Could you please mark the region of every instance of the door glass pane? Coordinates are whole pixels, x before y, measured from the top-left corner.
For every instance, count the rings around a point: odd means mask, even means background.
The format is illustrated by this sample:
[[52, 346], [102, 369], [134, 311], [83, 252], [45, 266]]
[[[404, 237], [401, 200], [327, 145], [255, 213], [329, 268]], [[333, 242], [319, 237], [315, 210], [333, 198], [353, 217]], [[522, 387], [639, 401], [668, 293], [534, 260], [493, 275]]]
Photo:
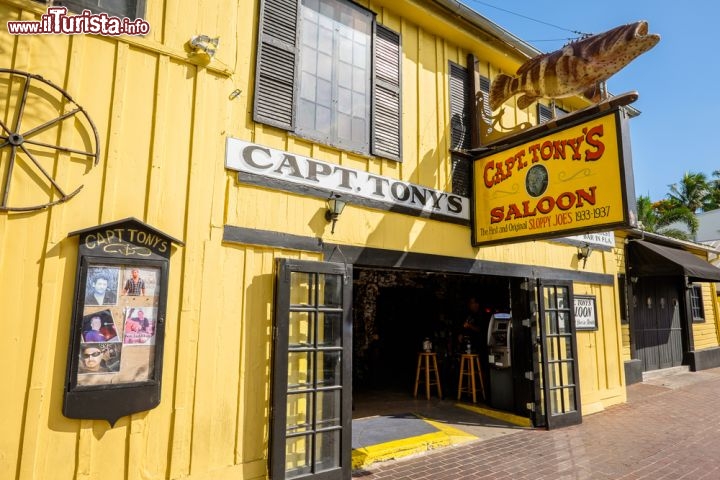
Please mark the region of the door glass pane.
[[569, 332], [569, 327], [570, 329], [569, 322], [569, 312], [562, 311], [557, 313], [558, 317], [558, 327], [557, 331], [560, 333], [564, 333]]
[[312, 352], [288, 352], [288, 391], [313, 387], [312, 386], [313, 378], [313, 359]]
[[288, 342], [290, 348], [305, 347], [313, 345], [313, 327], [311, 319], [313, 315], [309, 312], [299, 312], [295, 311], [289, 313]]
[[562, 385], [562, 380], [560, 374], [560, 365], [556, 363], [550, 363], [548, 366], [548, 384], [549, 388], [557, 387]]
[[316, 428], [319, 429], [336, 426], [340, 426], [341, 398], [341, 390], [332, 390], [330, 391], [318, 391], [316, 397]]
[[318, 346], [322, 347], [335, 346], [342, 346], [342, 312], [327, 313], [321, 312], [317, 315], [319, 316], [318, 329]]
[[341, 442], [340, 429], [334, 431], [324, 432], [316, 434], [316, 472], [319, 472], [340, 467], [340, 450]]
[[561, 309], [565, 309], [569, 308], [568, 295], [568, 289], [565, 287], [557, 287], [556, 291], [557, 299], [557, 308]]
[[312, 410], [312, 393], [306, 392], [304, 393], [288, 394], [287, 399], [287, 410], [286, 429], [288, 434], [303, 432], [311, 430], [312, 426], [312, 418], [310, 417]]
[[565, 398], [564, 397], [566, 408], [566, 412], [576, 411], [577, 409], [575, 402], [575, 387], [570, 387], [563, 389]]
[[549, 394], [551, 402], [550, 409], [550, 415], [554, 415], [563, 412], [562, 403], [562, 392], [559, 388], [555, 390], [551, 390]]
[[574, 360], [569, 360], [562, 363], [563, 367], [562, 371], [563, 377], [565, 380], [564, 385], [575, 384], [574, 371]]
[[558, 333], [557, 326], [557, 312], [550, 311], [545, 313], [545, 331], [547, 335], [552, 335]]
[[320, 274], [318, 280], [320, 292], [319, 299], [320, 305], [328, 307], [341, 307], [342, 303], [342, 283], [343, 277], [340, 275], [324, 274]]
[[560, 354], [558, 358], [564, 360], [569, 359], [573, 359], [574, 357], [572, 349], [572, 337], [568, 336], [564, 336], [559, 339], [560, 343], [560, 350], [561, 348]]
[[546, 351], [545, 353], [549, 361], [553, 359], [557, 358], [557, 346], [556, 337], [547, 337], [545, 343], [546, 347]]
[[555, 294], [555, 289], [551, 287], [543, 288], [544, 295], [544, 299], [546, 308], [555, 309], [557, 306]]
[[341, 373], [341, 356], [342, 352], [338, 351], [324, 352], [326, 351], [317, 351], [318, 367], [318, 376], [317, 381], [318, 387], [325, 386], [323, 387], [341, 385], [342, 376]]
[[313, 296], [312, 281], [315, 274], [303, 272], [291, 272], [290, 283], [290, 305], [313, 305]]
[[294, 437], [286, 439], [286, 478], [294, 478], [311, 473], [312, 435], [305, 435], [307, 436]]

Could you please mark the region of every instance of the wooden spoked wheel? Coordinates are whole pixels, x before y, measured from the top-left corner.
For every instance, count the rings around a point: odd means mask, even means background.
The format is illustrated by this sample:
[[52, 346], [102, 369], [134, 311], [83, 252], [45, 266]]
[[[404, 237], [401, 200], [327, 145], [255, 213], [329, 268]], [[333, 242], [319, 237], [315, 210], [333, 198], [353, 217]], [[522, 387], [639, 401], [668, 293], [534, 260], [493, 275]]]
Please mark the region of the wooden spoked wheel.
[[38, 75], [11, 69], [0, 69], [0, 211], [29, 211], [43, 209], [71, 199], [82, 189], [83, 185], [71, 190], [60, 184], [71, 181], [80, 164], [85, 171], [99, 162], [99, 139], [96, 127], [84, 109], [74, 101], [66, 91]]

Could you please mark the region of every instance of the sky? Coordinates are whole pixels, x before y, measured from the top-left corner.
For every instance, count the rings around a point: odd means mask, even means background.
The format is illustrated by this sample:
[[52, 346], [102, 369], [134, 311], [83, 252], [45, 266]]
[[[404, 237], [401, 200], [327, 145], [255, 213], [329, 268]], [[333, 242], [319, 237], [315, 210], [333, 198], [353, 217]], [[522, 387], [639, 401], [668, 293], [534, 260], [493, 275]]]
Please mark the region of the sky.
[[606, 0], [587, 3], [570, 0], [461, 0], [468, 6], [511, 33], [543, 52], [558, 50], [571, 38], [578, 37], [572, 30], [594, 34], [601, 33], [617, 26], [641, 20], [649, 21], [649, 32], [661, 35], [661, 41], [607, 81], [609, 91], [615, 95], [635, 90], [639, 93], [639, 99], [631, 105], [642, 113], [629, 121], [636, 195], [647, 195], [654, 201], [667, 197], [670, 184], [680, 182], [685, 172], [702, 172], [712, 180], [712, 172], [720, 169], [720, 155], [714, 145], [720, 134], [715, 125], [719, 103], [720, 67], [718, 41], [716, 36], [720, 5], [716, 0], [697, 0], [690, 2], [647, 0]]

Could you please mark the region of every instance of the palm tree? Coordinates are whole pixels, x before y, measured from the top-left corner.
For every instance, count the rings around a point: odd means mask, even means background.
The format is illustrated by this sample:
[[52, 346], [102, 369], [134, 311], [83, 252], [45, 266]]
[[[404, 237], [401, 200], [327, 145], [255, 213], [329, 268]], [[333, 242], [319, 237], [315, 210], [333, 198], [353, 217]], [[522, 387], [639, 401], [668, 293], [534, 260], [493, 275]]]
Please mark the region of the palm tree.
[[667, 194], [670, 200], [686, 207], [693, 213], [704, 207], [710, 193], [710, 188], [707, 177], [704, 173], [686, 172], [680, 182], [668, 186], [671, 192]]
[[703, 211], [708, 211], [720, 208], [720, 170], [716, 170], [711, 174], [715, 179], [708, 182], [710, 191], [707, 199], [703, 207]]
[[[652, 203], [649, 196], [641, 196], [637, 198], [638, 219], [642, 224], [642, 229], [648, 232], [659, 234], [683, 240], [689, 240], [696, 234], [698, 227], [698, 222], [694, 213], [687, 207], [671, 200], [662, 200], [658, 202]], [[690, 231], [690, 235], [682, 229], [671, 227], [672, 223], [680, 222], [686, 225]]]

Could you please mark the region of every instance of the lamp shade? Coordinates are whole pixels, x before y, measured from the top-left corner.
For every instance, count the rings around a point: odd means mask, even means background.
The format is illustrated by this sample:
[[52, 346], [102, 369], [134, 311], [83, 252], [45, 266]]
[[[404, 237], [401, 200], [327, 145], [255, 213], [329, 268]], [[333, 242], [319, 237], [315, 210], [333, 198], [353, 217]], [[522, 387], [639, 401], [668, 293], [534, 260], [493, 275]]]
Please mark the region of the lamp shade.
[[341, 214], [347, 202], [339, 198], [335, 197], [328, 200], [328, 208], [332, 215], [337, 216]]

